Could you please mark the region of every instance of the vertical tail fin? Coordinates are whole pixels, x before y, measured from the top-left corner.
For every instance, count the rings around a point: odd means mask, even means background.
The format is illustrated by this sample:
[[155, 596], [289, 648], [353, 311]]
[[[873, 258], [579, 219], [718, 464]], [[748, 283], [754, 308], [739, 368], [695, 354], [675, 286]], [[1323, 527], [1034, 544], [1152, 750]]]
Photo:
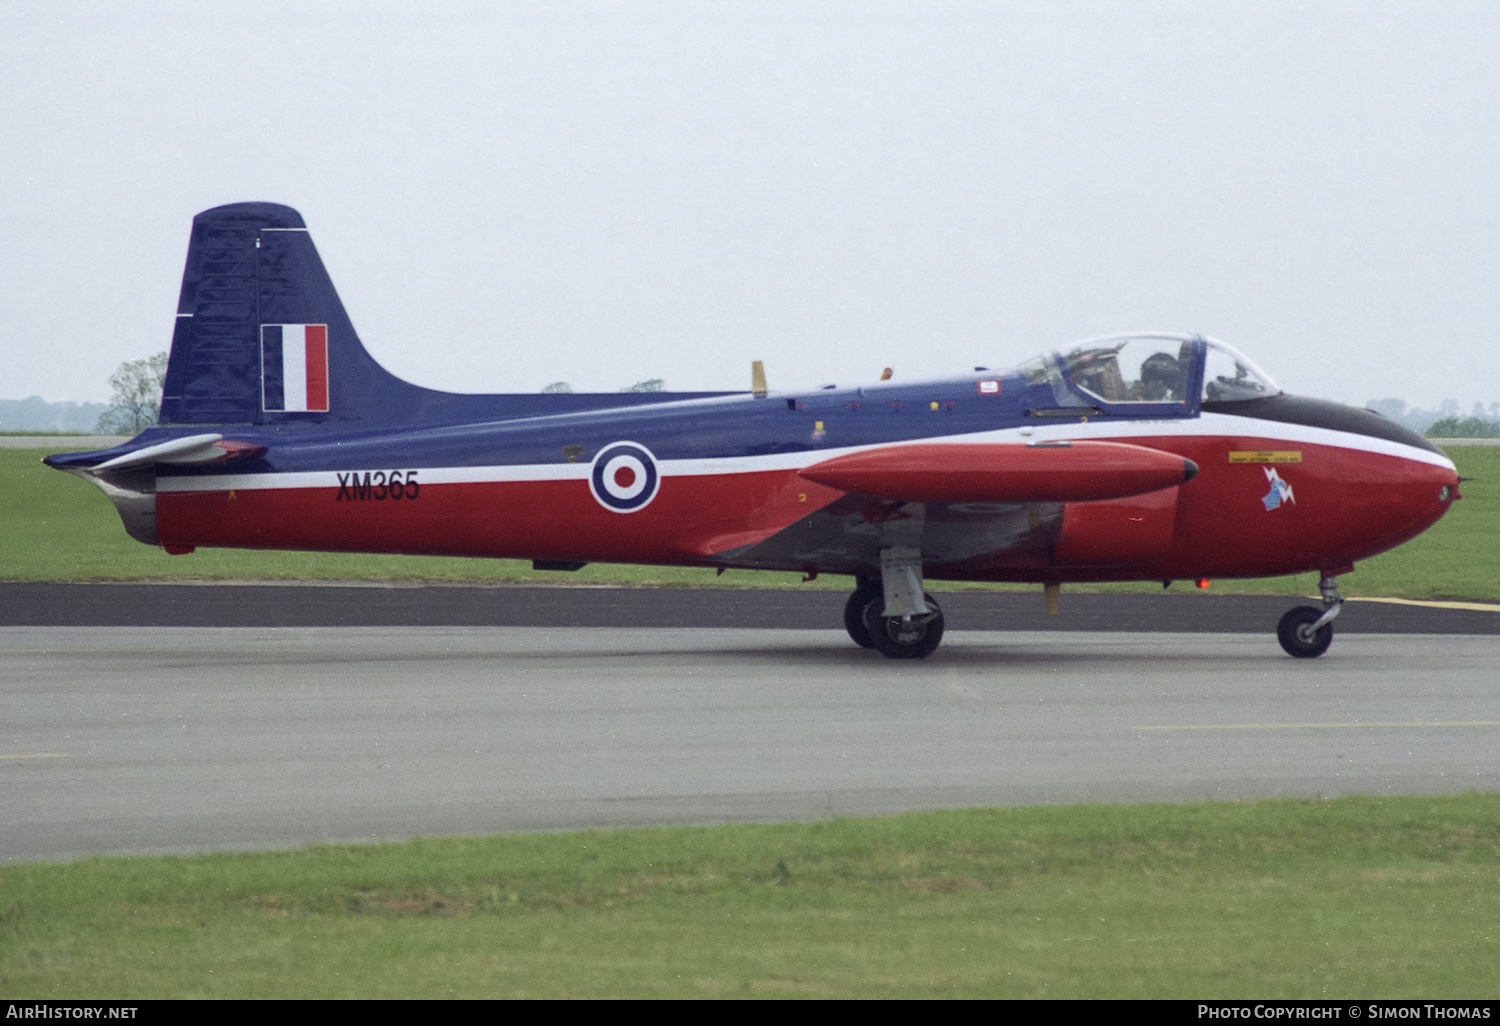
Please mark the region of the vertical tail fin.
[[159, 420], [164, 425], [249, 423], [344, 422], [364, 420], [377, 401], [387, 414], [378, 419], [399, 422], [430, 393], [390, 375], [370, 357], [358, 339], [297, 210], [269, 203], [241, 203], [210, 209], [194, 218]]
[[368, 354], [358, 338], [298, 212], [288, 207], [267, 203], [239, 203], [206, 210], [194, 218], [159, 420], [162, 426], [251, 424], [396, 426], [468, 422], [648, 404], [720, 395], [712, 392], [518, 395], [477, 395], [450, 393], [418, 387], [389, 373]]

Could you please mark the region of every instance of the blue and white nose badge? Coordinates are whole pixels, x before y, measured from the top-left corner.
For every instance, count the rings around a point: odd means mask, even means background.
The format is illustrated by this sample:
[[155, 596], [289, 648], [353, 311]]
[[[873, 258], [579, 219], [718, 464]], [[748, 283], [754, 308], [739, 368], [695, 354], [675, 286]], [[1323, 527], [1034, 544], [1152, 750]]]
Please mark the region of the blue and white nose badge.
[[594, 459], [590, 475], [590, 488], [596, 500], [606, 508], [619, 513], [631, 513], [643, 508], [653, 500], [659, 488], [660, 476], [654, 456], [645, 447], [633, 442], [618, 442], [605, 446]]

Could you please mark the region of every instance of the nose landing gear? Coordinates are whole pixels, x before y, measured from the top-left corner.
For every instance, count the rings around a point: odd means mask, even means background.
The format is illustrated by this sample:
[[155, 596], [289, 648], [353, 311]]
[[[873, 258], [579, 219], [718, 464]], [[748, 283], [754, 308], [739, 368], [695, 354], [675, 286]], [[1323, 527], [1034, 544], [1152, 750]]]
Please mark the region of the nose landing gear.
[[1289, 655], [1298, 658], [1314, 658], [1322, 655], [1330, 647], [1333, 636], [1332, 622], [1341, 611], [1344, 600], [1338, 589], [1336, 576], [1323, 576], [1320, 581], [1323, 609], [1310, 606], [1295, 607], [1284, 614], [1278, 625], [1277, 633], [1280, 644]]

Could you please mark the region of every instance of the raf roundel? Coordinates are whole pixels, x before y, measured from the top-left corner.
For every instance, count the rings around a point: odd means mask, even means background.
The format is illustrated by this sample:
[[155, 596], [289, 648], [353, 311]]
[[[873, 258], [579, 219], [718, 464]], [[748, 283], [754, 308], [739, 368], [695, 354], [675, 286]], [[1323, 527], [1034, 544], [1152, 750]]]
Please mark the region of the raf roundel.
[[617, 442], [604, 447], [593, 461], [590, 477], [591, 492], [599, 503], [613, 512], [630, 513], [642, 509], [654, 499], [660, 484], [660, 477], [655, 458], [644, 446], [631, 442]]

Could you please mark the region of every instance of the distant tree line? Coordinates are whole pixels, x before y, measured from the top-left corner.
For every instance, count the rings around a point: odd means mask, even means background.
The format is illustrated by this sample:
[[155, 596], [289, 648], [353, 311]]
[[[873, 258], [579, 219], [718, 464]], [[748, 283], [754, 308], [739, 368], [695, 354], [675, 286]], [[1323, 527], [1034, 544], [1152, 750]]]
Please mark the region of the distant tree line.
[[88, 433], [108, 435], [133, 435], [157, 423], [168, 356], [165, 351], [150, 357], [123, 362], [108, 379], [112, 392], [109, 403], [46, 402], [36, 395], [24, 400], [0, 400], [0, 431], [16, 433], [26, 431]]
[[88, 434], [95, 431], [99, 418], [107, 409], [105, 404], [96, 402], [82, 403], [70, 401], [48, 402], [36, 395], [23, 400], [0, 399], [0, 433], [23, 433], [27, 432]]
[[1463, 418], [1450, 417], [1435, 422], [1426, 430], [1427, 437], [1438, 438], [1500, 438], [1500, 421], [1490, 420], [1472, 416]]
[[[659, 392], [664, 391], [664, 379], [648, 379], [620, 389], [621, 392]], [[558, 381], [545, 386], [541, 391], [545, 394], [566, 394], [574, 392], [572, 387], [567, 381]]]
[[[1475, 403], [1469, 416], [1465, 417], [1457, 401], [1452, 399], [1444, 400], [1436, 411], [1413, 407], [1408, 408], [1404, 400], [1396, 398], [1367, 401], [1366, 407], [1393, 421], [1424, 434], [1437, 429], [1438, 424], [1459, 423], [1487, 423], [1500, 420], [1500, 403]], [[1456, 434], [1445, 434], [1433, 437], [1495, 437], [1487, 434], [1465, 434], [1461, 430]]]

